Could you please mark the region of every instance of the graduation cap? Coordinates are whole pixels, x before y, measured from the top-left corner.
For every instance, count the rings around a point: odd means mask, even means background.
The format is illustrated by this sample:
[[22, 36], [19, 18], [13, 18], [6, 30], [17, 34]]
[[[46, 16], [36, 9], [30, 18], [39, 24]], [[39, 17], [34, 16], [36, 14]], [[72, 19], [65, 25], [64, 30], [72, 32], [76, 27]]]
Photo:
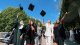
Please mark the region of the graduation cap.
[[33, 11], [33, 10], [35, 6], [30, 3], [29, 7], [27, 8], [32, 11]]
[[23, 8], [20, 3], [19, 7], [20, 5], [20, 10], [23, 10]]
[[42, 17], [46, 14], [46, 13], [43, 9], [40, 14]]

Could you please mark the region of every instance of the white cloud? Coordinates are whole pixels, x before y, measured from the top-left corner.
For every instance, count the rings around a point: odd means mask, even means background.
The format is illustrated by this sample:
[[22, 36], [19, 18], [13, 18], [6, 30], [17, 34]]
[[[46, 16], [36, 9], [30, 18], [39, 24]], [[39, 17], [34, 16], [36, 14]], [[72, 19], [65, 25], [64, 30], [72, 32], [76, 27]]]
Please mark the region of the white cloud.
[[55, 0], [54, 0], [55, 2], [57, 1]]
[[58, 14], [60, 14], [59, 12]]

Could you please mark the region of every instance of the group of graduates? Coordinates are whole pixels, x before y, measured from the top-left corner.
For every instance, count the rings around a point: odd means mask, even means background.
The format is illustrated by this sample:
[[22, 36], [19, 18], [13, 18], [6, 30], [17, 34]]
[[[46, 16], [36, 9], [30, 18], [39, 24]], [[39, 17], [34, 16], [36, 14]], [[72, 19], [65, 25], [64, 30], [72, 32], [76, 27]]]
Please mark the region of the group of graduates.
[[74, 43], [76, 43], [76, 42], [80, 44], [80, 31], [76, 26], [74, 29], [73, 27], [70, 31], [70, 36], [69, 40]]
[[75, 40], [80, 44], [80, 31], [76, 26], [73, 31], [74, 33]]
[[[42, 39], [42, 30], [41, 24], [39, 21], [37, 25], [34, 18], [33, 17], [34, 21], [35, 22], [31, 21], [31, 19], [30, 17], [29, 24], [28, 24], [26, 29], [26, 25], [25, 27], [23, 20], [19, 22], [21, 23], [18, 23], [18, 20], [19, 15], [18, 13], [16, 20], [15, 19], [16, 22], [10, 30], [11, 32], [14, 28], [14, 30], [11, 36], [9, 42], [8, 40], [8, 45], [11, 43], [13, 43], [15, 45], [24, 45], [24, 41], [26, 40], [26, 45], [34, 45], [35, 43], [35, 38], [36, 40], [36, 45], [38, 45], [38, 39], [39, 41], [39, 45], [41, 45]], [[46, 26], [46, 30], [44, 34], [44, 38], [46, 39], [46, 45], [51, 45], [51, 36], [53, 39], [53, 45], [64, 45], [64, 39], [66, 38], [65, 34], [65, 30], [63, 24], [63, 22], [67, 14], [69, 14], [69, 12], [66, 12], [60, 22], [59, 20], [56, 21], [57, 25], [53, 26], [55, 25], [50, 23], [52, 22], [49, 20], [48, 19], [48, 23], [45, 24], [44, 22], [44, 18], [43, 20], [43, 24], [42, 25], [45, 26]], [[34, 26], [34, 24], [35, 24], [35, 25]]]
[[11, 32], [14, 28], [14, 32], [13, 30], [10, 40], [8, 41], [8, 45], [11, 43], [13, 43], [15, 45], [24, 45], [24, 42], [26, 39], [27, 45], [34, 45], [35, 41], [34, 40], [36, 36], [37, 36], [39, 35], [35, 32], [36, 28], [37, 25], [34, 26], [33, 20], [32, 22], [30, 17], [29, 24], [27, 26], [27, 30], [26, 27], [24, 24], [23, 20], [20, 21], [20, 23], [18, 23], [18, 19], [19, 15], [18, 13], [16, 20], [15, 19], [16, 22], [10, 30]]

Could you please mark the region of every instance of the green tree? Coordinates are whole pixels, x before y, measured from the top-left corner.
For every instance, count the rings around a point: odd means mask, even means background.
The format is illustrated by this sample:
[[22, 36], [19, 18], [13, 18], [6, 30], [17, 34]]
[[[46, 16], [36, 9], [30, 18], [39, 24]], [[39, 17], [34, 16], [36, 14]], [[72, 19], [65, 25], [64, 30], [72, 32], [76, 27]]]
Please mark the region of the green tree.
[[56, 25], [58, 24], [54, 23], [52, 24]]
[[26, 24], [27, 22], [27, 13], [26, 15], [25, 11], [18, 9], [20, 8], [9, 7], [7, 8], [5, 8], [0, 14], [0, 28], [1, 26], [0, 31], [6, 32], [4, 31], [9, 31], [10, 29], [13, 25], [14, 22], [15, 24], [15, 19], [17, 15], [18, 12], [20, 15], [18, 22], [20, 22], [20, 20], [23, 20], [25, 25], [28, 25]]
[[[18, 12], [20, 15], [18, 19], [18, 23], [19, 22], [22, 20], [23, 20], [25, 25], [27, 26], [29, 22], [30, 17], [27, 15], [27, 12], [26, 14], [24, 10], [20, 10], [20, 8], [8, 7], [4, 9], [0, 14], [0, 31], [6, 32], [9, 31], [15, 22], [15, 20], [17, 16]], [[36, 20], [36, 22], [41, 22], [38, 20]]]

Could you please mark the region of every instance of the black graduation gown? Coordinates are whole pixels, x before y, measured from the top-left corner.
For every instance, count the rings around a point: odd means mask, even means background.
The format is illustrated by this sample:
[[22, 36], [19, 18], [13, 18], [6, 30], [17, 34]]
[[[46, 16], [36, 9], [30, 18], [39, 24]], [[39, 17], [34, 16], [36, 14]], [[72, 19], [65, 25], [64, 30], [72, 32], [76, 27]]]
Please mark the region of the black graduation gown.
[[[16, 32], [13, 31], [9, 41], [8, 40], [8, 44], [10, 44], [14, 43], [13, 39], [14, 37], [14, 33]], [[17, 23], [15, 23], [10, 30], [11, 31], [12, 31], [14, 27], [16, 29], [17, 27]], [[17, 30], [15, 30], [15, 31], [16, 31]]]
[[25, 38], [26, 28], [24, 25], [23, 29], [20, 30], [21, 32], [20, 36], [21, 35], [23, 34], [23, 38], [21, 39], [19, 39], [18, 44], [19, 45], [24, 45]]
[[[15, 44], [13, 45], [16, 45], [17, 39], [17, 35], [18, 29], [17, 25], [18, 26], [21, 24], [18, 23], [14, 24], [14, 25], [11, 29], [11, 31], [14, 27], [16, 29], [15, 32], [14, 34], [14, 32], [12, 33], [13, 37], [12, 42], [10, 42]], [[25, 26], [20, 30], [21, 32], [20, 36], [21, 35], [23, 34], [23, 38], [21, 39], [19, 39], [19, 43], [17, 44], [22, 45], [24, 45], [24, 38], [26, 31], [26, 27]]]
[[59, 24], [58, 26], [54, 27], [54, 33], [53, 33], [55, 36], [55, 40], [52, 41], [59, 44], [57, 45], [64, 45], [64, 39], [66, 38], [65, 34], [65, 30], [63, 30], [63, 26]]
[[[11, 27], [11, 31], [14, 27], [16, 30], [14, 34], [13, 32], [14, 35], [12, 41], [13, 39], [12, 43], [13, 41], [14, 45], [24, 45], [24, 36], [26, 32], [26, 27], [24, 25], [23, 28], [20, 30], [19, 28], [20, 24], [18, 22], [18, 18], [16, 18], [16, 22], [12, 28]], [[23, 38], [21, 39], [18, 38], [23, 34]], [[18, 31], [20, 31], [20, 33], [18, 36]]]
[[32, 25], [28, 24], [26, 32], [27, 38], [27, 44], [35, 44], [35, 41], [34, 40], [37, 35], [36, 34], [34, 30], [32, 36], [32, 41], [31, 38], [31, 26]]

